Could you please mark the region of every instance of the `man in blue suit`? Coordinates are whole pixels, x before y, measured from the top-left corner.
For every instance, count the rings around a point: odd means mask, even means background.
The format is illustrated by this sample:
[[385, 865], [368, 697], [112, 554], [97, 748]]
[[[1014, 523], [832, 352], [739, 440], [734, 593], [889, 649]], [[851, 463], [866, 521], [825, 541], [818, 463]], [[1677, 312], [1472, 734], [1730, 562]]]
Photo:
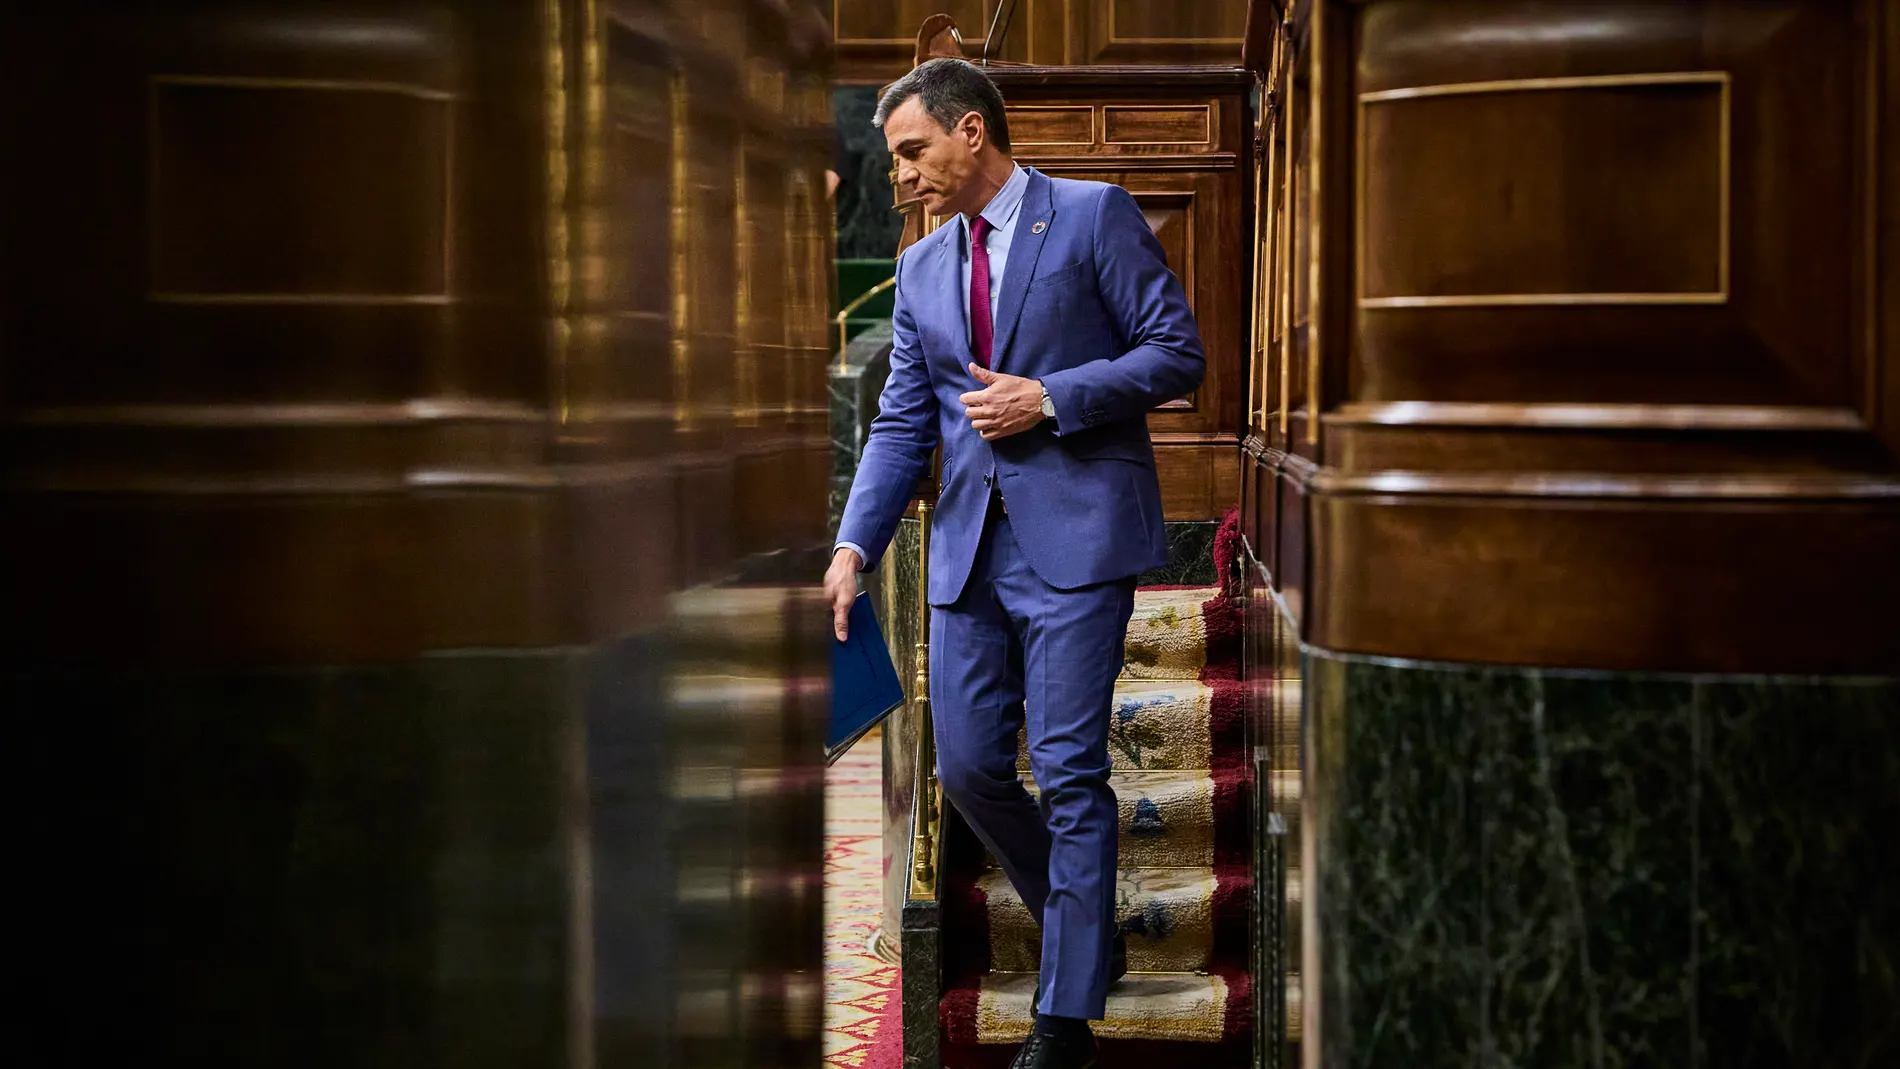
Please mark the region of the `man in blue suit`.
[[[930, 556], [931, 692], [941, 784], [1043, 927], [1037, 1023], [1013, 1065], [1026, 1069], [1083, 1069], [1096, 1061], [1089, 1021], [1103, 1018], [1108, 987], [1127, 967], [1114, 920], [1119, 822], [1109, 775], [1108, 730], [1137, 576], [1166, 559], [1160, 495], [1146, 413], [1197, 388], [1205, 372], [1201, 343], [1183, 291], [1132, 196], [1118, 186], [1050, 177], [1013, 163], [1001, 94], [981, 69], [958, 59], [923, 63], [887, 90], [876, 112], [903, 181], [913, 183], [928, 213], [953, 217], [898, 259], [890, 372], [843, 518], [826, 585], [841, 640], [859, 573], [880, 559], [936, 446], [943, 446], [941, 495], [935, 513]], [[1016, 773], [1017, 735], [1025, 721], [1040, 805], [1031, 801]]]

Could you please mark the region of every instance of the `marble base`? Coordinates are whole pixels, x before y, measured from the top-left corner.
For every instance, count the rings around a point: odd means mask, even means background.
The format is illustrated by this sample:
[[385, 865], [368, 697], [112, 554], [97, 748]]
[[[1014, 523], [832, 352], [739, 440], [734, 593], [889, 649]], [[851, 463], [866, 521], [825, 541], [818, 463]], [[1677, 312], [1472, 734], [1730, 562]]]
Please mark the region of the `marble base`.
[[1857, 681], [1647, 677], [1382, 662], [1309, 653], [1306, 659], [1308, 865], [1317, 941], [1306, 957], [1321, 973], [1307, 1031], [1324, 1067], [1589, 1067], [1652, 1065], [1763, 1069], [1900, 1065], [1900, 679]]
[[878, 413], [879, 398], [889, 374], [890, 325], [886, 323], [871, 327], [848, 344], [842, 365], [833, 365], [828, 377], [830, 413], [831, 467], [829, 486], [829, 532], [834, 536], [845, 506], [871, 424]]
[[941, 913], [937, 901], [914, 901], [906, 904], [903, 915], [901, 989], [903, 1024], [903, 1069], [940, 1069], [942, 1062], [938, 1011], [941, 994]]
[[1169, 550], [1169, 559], [1166, 565], [1143, 574], [1138, 580], [1139, 585], [1213, 586], [1217, 580], [1213, 557], [1213, 546], [1218, 523], [1194, 521], [1171, 521], [1164, 524]]

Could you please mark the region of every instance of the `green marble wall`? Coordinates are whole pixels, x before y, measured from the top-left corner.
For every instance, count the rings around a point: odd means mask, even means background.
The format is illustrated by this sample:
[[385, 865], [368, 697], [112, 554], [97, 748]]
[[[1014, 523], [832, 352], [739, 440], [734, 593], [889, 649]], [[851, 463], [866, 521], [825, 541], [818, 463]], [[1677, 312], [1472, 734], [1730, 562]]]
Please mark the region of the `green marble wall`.
[[1706, 1066], [1710, 1069], [1863, 1069], [1900, 1065], [1900, 699], [1900, 681], [1656, 677], [1408, 664], [1306, 653], [1306, 784], [1317, 943], [1306, 948], [1308, 968], [1319, 967], [1318, 1063], [1329, 1068]]

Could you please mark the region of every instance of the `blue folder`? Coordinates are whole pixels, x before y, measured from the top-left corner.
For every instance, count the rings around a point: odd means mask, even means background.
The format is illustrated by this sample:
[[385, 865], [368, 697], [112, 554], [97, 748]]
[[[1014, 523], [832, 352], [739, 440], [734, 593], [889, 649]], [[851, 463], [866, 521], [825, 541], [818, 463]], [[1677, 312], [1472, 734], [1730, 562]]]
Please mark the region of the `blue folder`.
[[868, 593], [859, 593], [850, 608], [847, 641], [832, 640], [832, 707], [826, 750], [827, 765], [833, 763], [857, 741], [903, 703], [906, 698], [875, 615]]

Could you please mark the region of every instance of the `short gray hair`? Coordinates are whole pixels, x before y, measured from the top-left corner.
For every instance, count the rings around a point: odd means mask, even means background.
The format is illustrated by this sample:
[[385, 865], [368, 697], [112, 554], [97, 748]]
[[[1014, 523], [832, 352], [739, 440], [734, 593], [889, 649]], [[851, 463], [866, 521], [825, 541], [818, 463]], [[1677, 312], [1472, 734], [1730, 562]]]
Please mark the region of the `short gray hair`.
[[937, 58], [919, 65], [887, 88], [880, 99], [873, 118], [873, 126], [881, 128], [895, 109], [913, 97], [919, 98], [925, 112], [948, 133], [966, 114], [974, 111], [983, 119], [989, 142], [1006, 155], [1011, 151], [1004, 101], [999, 89], [984, 71], [964, 59]]

